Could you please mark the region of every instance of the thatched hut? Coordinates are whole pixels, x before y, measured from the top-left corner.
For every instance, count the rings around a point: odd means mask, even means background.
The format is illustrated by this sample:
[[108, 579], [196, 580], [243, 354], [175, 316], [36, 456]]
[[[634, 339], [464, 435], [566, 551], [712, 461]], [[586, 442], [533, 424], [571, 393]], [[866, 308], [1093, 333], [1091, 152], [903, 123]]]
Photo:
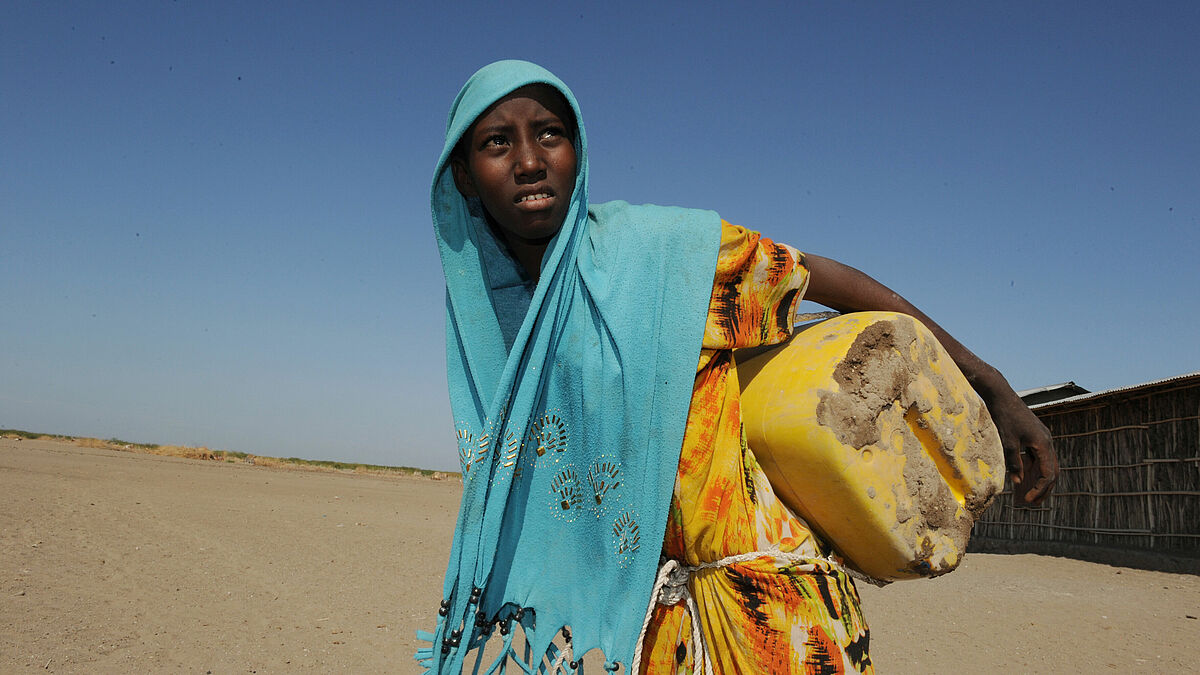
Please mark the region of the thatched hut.
[[1086, 393], [1031, 407], [1053, 434], [1062, 470], [1053, 496], [1037, 507], [1014, 504], [1009, 490], [1002, 494], [976, 525], [973, 548], [977, 550], [1005, 550], [1059, 554], [1137, 566], [1200, 573], [1200, 372], [1097, 393]]

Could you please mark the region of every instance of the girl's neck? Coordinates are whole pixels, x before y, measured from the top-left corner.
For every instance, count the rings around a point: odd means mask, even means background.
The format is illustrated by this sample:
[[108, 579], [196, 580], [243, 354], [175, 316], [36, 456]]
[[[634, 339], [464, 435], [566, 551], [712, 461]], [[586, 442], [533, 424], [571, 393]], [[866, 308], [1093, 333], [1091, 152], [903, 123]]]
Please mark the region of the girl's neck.
[[508, 241], [508, 245], [514, 257], [536, 285], [540, 275], [541, 262], [547, 247], [547, 243], [535, 244]]
[[508, 251], [535, 284], [539, 281], [542, 258], [552, 237], [542, 240], [525, 240], [509, 235], [499, 228], [488, 214], [486, 220], [494, 236], [505, 245]]

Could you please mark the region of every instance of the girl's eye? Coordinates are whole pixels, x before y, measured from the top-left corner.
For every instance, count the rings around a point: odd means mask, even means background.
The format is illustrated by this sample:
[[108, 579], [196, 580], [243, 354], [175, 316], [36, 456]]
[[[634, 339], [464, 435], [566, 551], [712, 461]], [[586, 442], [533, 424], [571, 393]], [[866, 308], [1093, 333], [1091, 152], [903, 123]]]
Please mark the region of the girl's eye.
[[565, 135], [565, 131], [561, 128], [557, 127], [550, 127], [542, 130], [542, 137], [547, 138], [560, 137]]
[[503, 145], [508, 141], [503, 135], [496, 134], [488, 137], [484, 142], [484, 147], [498, 146]]

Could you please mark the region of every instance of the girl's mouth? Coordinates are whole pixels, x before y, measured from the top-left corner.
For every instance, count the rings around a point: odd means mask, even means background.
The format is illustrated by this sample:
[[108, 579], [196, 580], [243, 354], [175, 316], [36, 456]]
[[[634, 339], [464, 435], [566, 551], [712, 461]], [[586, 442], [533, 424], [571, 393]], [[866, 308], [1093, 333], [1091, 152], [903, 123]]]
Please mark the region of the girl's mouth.
[[519, 197], [514, 201], [519, 207], [530, 209], [541, 209], [549, 206], [553, 197], [549, 192], [541, 192]]

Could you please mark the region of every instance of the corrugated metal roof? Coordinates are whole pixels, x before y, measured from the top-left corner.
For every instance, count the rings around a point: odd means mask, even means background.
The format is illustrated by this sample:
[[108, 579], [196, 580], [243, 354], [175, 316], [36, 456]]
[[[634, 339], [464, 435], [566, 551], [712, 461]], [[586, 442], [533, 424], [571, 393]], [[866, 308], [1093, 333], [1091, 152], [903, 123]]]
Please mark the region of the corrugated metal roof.
[[1022, 397], [1034, 394], [1054, 391], [1060, 389], [1079, 387], [1076, 383], [1072, 381], [1018, 391], [1016, 392], [1019, 397]]
[[1017, 395], [1028, 405], [1033, 406], [1061, 400], [1078, 395], [1089, 393], [1089, 390], [1078, 385], [1072, 381], [1019, 391]]
[[[1040, 404], [1029, 406], [1034, 410], [1046, 407], [1061, 405], [1117, 393], [1122, 393], [1178, 381], [1183, 381], [1191, 379], [1200, 379], [1200, 371], [1166, 378], [1149, 382], [1110, 389], [1102, 391], [1083, 394]], [[1052, 385], [1056, 387], [1062, 385]]]

